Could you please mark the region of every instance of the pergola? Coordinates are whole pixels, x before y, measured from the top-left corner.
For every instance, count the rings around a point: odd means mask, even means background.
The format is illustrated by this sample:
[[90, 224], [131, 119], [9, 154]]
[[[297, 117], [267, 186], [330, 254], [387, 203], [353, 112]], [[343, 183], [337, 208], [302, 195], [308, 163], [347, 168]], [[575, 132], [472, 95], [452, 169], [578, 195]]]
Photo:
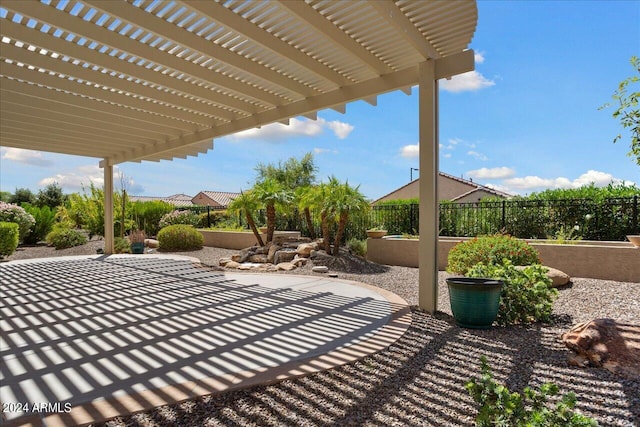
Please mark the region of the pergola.
[[437, 194], [438, 152], [438, 80], [474, 70], [473, 51], [467, 49], [477, 25], [477, 7], [474, 0], [396, 0], [352, 1], [330, 0], [258, 1], [64, 0], [0, 0], [0, 145], [99, 158], [104, 172], [105, 215], [105, 252], [113, 253], [113, 166], [123, 162], [157, 161], [197, 155], [212, 149], [215, 138], [299, 116], [315, 119], [317, 111], [329, 108], [343, 112], [347, 103], [361, 99], [375, 106], [377, 95], [399, 89], [409, 93], [412, 86], [419, 85], [420, 151], [420, 306], [432, 312], [436, 310], [437, 280], [438, 201]]

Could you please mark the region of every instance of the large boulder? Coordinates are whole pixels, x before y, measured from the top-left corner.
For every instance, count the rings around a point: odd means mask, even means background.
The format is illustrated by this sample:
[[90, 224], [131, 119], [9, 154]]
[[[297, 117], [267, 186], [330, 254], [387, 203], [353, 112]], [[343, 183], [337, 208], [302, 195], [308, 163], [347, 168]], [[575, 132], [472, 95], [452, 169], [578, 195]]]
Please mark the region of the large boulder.
[[296, 256], [296, 251], [293, 249], [281, 249], [275, 253], [273, 264], [277, 264], [285, 262], [291, 262]]
[[247, 261], [251, 263], [267, 263], [268, 261], [268, 255], [266, 254], [253, 254], [248, 257]]
[[640, 337], [640, 325], [620, 323], [612, 319], [596, 319], [591, 321], [581, 323], [573, 327], [567, 332], [562, 335], [562, 339], [566, 346], [577, 354], [570, 359], [570, 363], [579, 366], [588, 366], [603, 367], [612, 372], [640, 378]]
[[283, 263], [278, 263], [276, 266], [278, 270], [289, 271], [290, 271], [296, 268], [295, 265], [289, 262], [281, 262]]
[[304, 257], [309, 257], [311, 253], [311, 251], [319, 249], [318, 248], [318, 244], [314, 242], [310, 243], [303, 243], [298, 245], [296, 249], [296, 253], [301, 256]]

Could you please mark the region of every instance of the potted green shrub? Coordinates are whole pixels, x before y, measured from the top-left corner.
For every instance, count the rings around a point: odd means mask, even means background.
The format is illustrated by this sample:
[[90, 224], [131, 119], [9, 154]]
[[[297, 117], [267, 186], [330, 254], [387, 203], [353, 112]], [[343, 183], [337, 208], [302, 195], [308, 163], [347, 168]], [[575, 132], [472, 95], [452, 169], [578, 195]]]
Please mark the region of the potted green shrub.
[[368, 237], [371, 238], [380, 238], [384, 237], [387, 233], [387, 230], [380, 226], [375, 226], [365, 231], [366, 232]]
[[486, 329], [490, 328], [497, 317], [502, 289], [504, 281], [486, 278], [455, 277], [446, 279], [448, 287], [451, 307], [454, 318], [459, 326], [476, 329]]
[[145, 240], [146, 236], [143, 230], [133, 230], [128, 236], [131, 246], [131, 252], [134, 254], [144, 254]]
[[[516, 289], [525, 296], [530, 288], [535, 296], [544, 292], [534, 290], [535, 284], [546, 278], [543, 271], [534, 270], [525, 272], [519, 271], [512, 264], [528, 265], [540, 262], [537, 251], [525, 242], [507, 235], [481, 236], [458, 244], [449, 252], [447, 271], [465, 276], [447, 279], [452, 312], [457, 323], [463, 327], [481, 329], [490, 328], [494, 321], [498, 320], [498, 324], [509, 324], [521, 314], [526, 317], [528, 312], [518, 305], [517, 310], [512, 310], [514, 300], [520, 298], [511, 290]], [[502, 306], [502, 318], [498, 315]], [[540, 286], [547, 287], [546, 281]], [[527, 298], [524, 307], [529, 302]]]

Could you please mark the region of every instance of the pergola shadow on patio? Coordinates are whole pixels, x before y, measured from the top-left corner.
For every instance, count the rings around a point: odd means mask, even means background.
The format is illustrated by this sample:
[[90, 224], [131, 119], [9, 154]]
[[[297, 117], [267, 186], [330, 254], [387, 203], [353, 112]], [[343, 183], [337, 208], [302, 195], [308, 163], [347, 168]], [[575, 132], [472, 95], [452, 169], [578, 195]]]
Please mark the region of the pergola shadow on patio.
[[351, 282], [312, 276], [232, 274], [202, 268], [185, 257], [145, 257], [100, 256], [17, 261], [0, 265], [2, 293], [2, 374], [0, 392], [3, 403], [22, 403], [4, 415], [3, 425], [14, 425], [45, 420], [48, 426], [87, 423], [200, 396], [311, 373], [347, 363], [386, 348], [404, 333], [412, 320], [406, 302], [391, 293]]

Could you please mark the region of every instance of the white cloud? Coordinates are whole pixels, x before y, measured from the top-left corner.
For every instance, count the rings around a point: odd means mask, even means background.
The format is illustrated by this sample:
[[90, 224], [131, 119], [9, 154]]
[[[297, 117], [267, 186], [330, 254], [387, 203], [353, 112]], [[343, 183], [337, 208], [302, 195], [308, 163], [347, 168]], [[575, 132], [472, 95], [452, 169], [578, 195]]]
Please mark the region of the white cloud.
[[454, 76], [450, 79], [443, 79], [439, 81], [441, 88], [446, 91], [455, 93], [467, 91], [477, 91], [489, 87], [494, 86], [495, 82], [486, 78], [482, 74], [475, 70]]
[[474, 59], [475, 63], [480, 64], [482, 64], [483, 63], [485, 59], [483, 53], [484, 52], [477, 51], [475, 52], [474, 53]]
[[251, 129], [231, 135], [228, 138], [232, 140], [253, 139], [259, 139], [269, 141], [282, 141], [292, 137], [315, 137], [321, 135], [325, 129], [331, 130], [338, 139], [346, 139], [355, 127], [345, 122], [335, 121], [328, 121], [322, 118], [315, 120], [291, 118], [289, 125], [278, 123], [274, 123], [258, 128]]
[[593, 183], [597, 187], [603, 187], [612, 183], [616, 184], [621, 183], [627, 185], [634, 184], [631, 182], [621, 180], [608, 173], [594, 170], [590, 170], [578, 177], [572, 180], [565, 177], [547, 178], [543, 178], [536, 176], [516, 177], [503, 180], [503, 185], [510, 189], [523, 191], [540, 190], [551, 188], [576, 188]]
[[482, 168], [474, 170], [468, 171], [467, 175], [473, 178], [480, 179], [502, 179], [509, 178], [514, 176], [516, 172], [514, 169], [507, 167], [497, 167], [495, 168]]
[[326, 122], [322, 119], [318, 119], [325, 123], [328, 128], [332, 130], [337, 137], [341, 140], [347, 138], [354, 128], [354, 126], [344, 122], [337, 121]]
[[53, 165], [53, 161], [45, 158], [42, 152], [10, 147], [3, 147], [1, 151], [1, 159], [12, 161], [33, 166], [38, 166], [45, 167]]
[[419, 144], [414, 144], [416, 145], [407, 145], [402, 147], [400, 151], [400, 155], [403, 157], [408, 158], [414, 158], [419, 156]]
[[325, 148], [321, 148], [317, 147], [313, 149], [313, 152], [316, 154], [330, 153], [337, 154], [338, 152], [338, 150], [334, 150]]
[[453, 156], [449, 153], [446, 153], [441, 156], [444, 158], [450, 158]]
[[[57, 183], [66, 191], [73, 192], [80, 192], [93, 184], [98, 187], [104, 186], [104, 179], [103, 170], [97, 165], [85, 165], [68, 172], [60, 173], [43, 179], [38, 182], [39, 187]], [[114, 167], [114, 187], [118, 192], [121, 188], [121, 181], [123, 177], [125, 181], [124, 185], [128, 194], [140, 194], [144, 192], [144, 188], [140, 185], [136, 184], [133, 179], [125, 175], [116, 167]]]
[[481, 153], [479, 153], [475, 151], [468, 151], [467, 154], [468, 155], [473, 157], [479, 160], [484, 161], [488, 160], [488, 157], [485, 155]]

